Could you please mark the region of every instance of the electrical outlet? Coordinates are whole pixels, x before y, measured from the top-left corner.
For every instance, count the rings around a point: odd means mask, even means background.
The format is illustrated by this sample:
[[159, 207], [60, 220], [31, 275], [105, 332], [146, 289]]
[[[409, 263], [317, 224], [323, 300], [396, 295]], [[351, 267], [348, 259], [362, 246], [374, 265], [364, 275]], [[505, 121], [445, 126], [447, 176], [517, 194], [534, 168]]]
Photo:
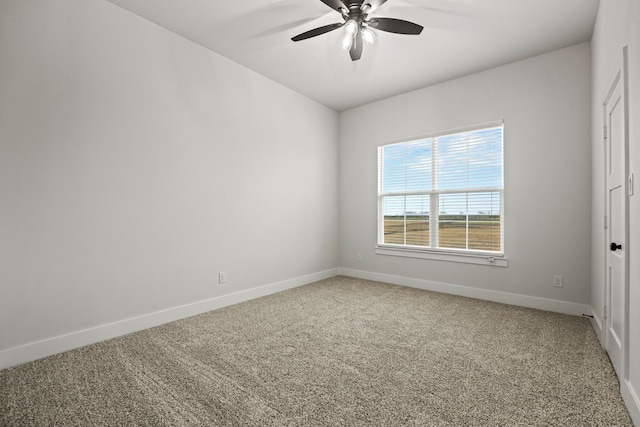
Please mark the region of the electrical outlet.
[[361, 253], [357, 253], [356, 256], [356, 261], [358, 262], [362, 262], [362, 257]]
[[553, 286], [556, 287], [563, 287], [563, 276], [559, 275], [557, 275], [553, 277]]
[[225, 272], [220, 272], [219, 275], [219, 283], [226, 283], [227, 279], [227, 273]]

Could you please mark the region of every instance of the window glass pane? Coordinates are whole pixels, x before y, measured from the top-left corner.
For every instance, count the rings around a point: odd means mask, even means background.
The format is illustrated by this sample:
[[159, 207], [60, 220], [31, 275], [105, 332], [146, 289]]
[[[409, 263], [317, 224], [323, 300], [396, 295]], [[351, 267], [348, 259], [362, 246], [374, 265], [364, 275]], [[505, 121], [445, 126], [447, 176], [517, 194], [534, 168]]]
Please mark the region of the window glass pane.
[[405, 218], [404, 214], [405, 210], [405, 196], [388, 196], [383, 198], [384, 226], [384, 236], [383, 243], [392, 244], [404, 244], [404, 228]]
[[444, 248], [467, 249], [467, 193], [455, 193], [453, 194], [440, 194], [439, 199], [438, 233], [439, 239], [438, 246]]
[[406, 148], [401, 144], [397, 144], [383, 147], [381, 160], [382, 164], [382, 192], [405, 191], [406, 189]]
[[466, 188], [468, 181], [468, 174], [467, 147], [460, 144], [459, 138], [454, 135], [452, 136], [438, 137], [437, 147], [438, 149], [438, 190], [445, 190]]
[[431, 140], [415, 141], [407, 144], [407, 191], [427, 191], [432, 189], [432, 153]]
[[430, 197], [426, 195], [406, 196], [406, 244], [416, 246], [429, 246], [429, 215]]
[[382, 192], [415, 191], [427, 191], [431, 189], [432, 177], [432, 154], [431, 139], [424, 139], [401, 144], [396, 144], [382, 147]]
[[468, 230], [469, 249], [477, 250], [500, 251], [501, 247], [501, 239], [500, 192], [491, 192], [489, 193], [473, 193], [469, 194], [469, 221]]
[[468, 185], [467, 189], [497, 187], [503, 187], [503, 182], [502, 159], [503, 155], [502, 148], [502, 135], [501, 128], [494, 128], [475, 132], [474, 138], [469, 138], [468, 153], [469, 164]]
[[501, 187], [503, 183], [502, 158], [502, 127], [455, 134], [437, 138], [438, 156], [438, 189], [442, 190], [463, 189], [476, 189], [492, 187]]

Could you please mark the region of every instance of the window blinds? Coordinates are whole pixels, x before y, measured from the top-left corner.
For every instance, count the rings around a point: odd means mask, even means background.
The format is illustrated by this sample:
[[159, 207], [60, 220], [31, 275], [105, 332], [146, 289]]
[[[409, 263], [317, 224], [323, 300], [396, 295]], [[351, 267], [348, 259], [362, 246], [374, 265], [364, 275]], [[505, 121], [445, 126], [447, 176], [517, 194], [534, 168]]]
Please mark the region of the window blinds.
[[378, 224], [378, 244], [395, 245], [439, 249], [492, 252], [503, 252], [504, 213], [503, 150], [503, 125], [441, 135], [379, 147]]

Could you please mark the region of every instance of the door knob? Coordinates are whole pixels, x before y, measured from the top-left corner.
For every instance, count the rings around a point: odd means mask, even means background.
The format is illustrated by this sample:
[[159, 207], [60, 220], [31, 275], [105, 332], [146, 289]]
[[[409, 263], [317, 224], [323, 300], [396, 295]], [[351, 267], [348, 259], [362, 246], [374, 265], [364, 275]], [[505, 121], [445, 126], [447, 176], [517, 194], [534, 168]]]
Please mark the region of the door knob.
[[613, 241], [610, 245], [610, 250], [612, 251], [616, 251], [618, 249], [622, 249], [622, 245], [618, 244], [617, 244], [614, 242]]

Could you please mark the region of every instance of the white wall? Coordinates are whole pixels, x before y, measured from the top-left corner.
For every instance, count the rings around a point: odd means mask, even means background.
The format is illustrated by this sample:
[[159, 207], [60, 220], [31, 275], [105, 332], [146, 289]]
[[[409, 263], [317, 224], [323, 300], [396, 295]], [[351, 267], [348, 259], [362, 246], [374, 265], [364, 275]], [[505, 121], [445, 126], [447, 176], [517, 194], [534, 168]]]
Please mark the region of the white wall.
[[[536, 298], [574, 303], [581, 309], [590, 303], [590, 185], [591, 181], [590, 126], [590, 43], [584, 43], [343, 112], [340, 116], [340, 232], [341, 266], [351, 270], [372, 273], [369, 277], [393, 278], [404, 277], [428, 283], [466, 286], [467, 294], [535, 306]], [[507, 268], [388, 256], [373, 254], [376, 243], [376, 198], [377, 184], [376, 147], [382, 143], [427, 133], [500, 120], [505, 122], [505, 252], [510, 264]], [[553, 275], [564, 275], [564, 288], [552, 288]], [[502, 299], [501, 293], [511, 293], [535, 298]], [[546, 301], [539, 307], [553, 309], [553, 301]], [[362, 263], [356, 262], [356, 253], [362, 253]], [[443, 290], [456, 290], [445, 286]]]
[[[338, 113], [103, 0], [2, 0], [0, 8], [0, 352], [60, 336], [146, 314], [261, 286], [337, 268], [338, 191], [337, 149]], [[218, 285], [219, 271], [228, 272], [228, 284]]]
[[[628, 355], [629, 367], [626, 377], [621, 379], [623, 395], [636, 425], [640, 425], [640, 331], [640, 251], [636, 249], [640, 244], [640, 123], [638, 119], [640, 115], [640, 3], [636, 0], [617, 0], [615, 1], [601, 1], [592, 41], [593, 71], [592, 105], [593, 129], [592, 151], [593, 155], [592, 207], [593, 213], [592, 238], [592, 264], [591, 305], [600, 325], [603, 325], [602, 312], [605, 301], [605, 268], [603, 255], [606, 244], [602, 222], [605, 210], [604, 185], [604, 158], [602, 132], [603, 124], [602, 109], [605, 93], [616, 69], [620, 67], [623, 46], [628, 46], [629, 106], [629, 162], [630, 172], [634, 173], [636, 181], [635, 195], [629, 198], [630, 220], [629, 240], [626, 245], [630, 255], [629, 298], [629, 351]], [[595, 326], [602, 340], [602, 332], [596, 323]]]

